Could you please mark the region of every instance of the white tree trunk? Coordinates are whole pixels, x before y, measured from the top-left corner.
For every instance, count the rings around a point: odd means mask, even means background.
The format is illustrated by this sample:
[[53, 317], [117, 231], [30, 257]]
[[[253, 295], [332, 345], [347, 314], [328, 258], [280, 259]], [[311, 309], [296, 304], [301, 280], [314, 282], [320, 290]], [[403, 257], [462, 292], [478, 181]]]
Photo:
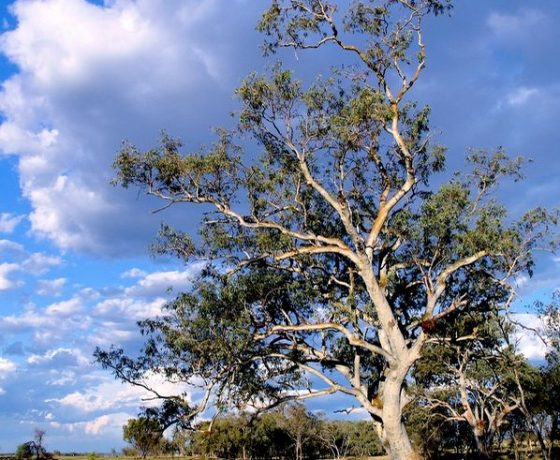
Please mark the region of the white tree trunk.
[[390, 375], [384, 383], [382, 390], [383, 416], [382, 442], [391, 460], [417, 460], [421, 458], [415, 451], [412, 446], [402, 419], [402, 409], [403, 405], [401, 399], [403, 396], [402, 386], [406, 372], [402, 371]]

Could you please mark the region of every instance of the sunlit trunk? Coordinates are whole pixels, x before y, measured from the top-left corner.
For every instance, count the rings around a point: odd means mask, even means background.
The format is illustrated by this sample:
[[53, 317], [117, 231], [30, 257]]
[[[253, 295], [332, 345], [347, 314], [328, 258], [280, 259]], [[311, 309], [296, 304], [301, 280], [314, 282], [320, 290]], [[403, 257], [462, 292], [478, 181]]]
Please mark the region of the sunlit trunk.
[[390, 375], [384, 383], [382, 389], [383, 415], [382, 442], [391, 460], [417, 460], [421, 458], [414, 450], [411, 443], [402, 419], [402, 389], [404, 378], [407, 372], [400, 372], [394, 375]]
[[475, 427], [474, 431], [474, 435], [477, 448], [482, 458], [489, 459], [492, 457], [491, 453], [488, 448], [488, 442], [485, 438], [484, 434], [479, 429]]

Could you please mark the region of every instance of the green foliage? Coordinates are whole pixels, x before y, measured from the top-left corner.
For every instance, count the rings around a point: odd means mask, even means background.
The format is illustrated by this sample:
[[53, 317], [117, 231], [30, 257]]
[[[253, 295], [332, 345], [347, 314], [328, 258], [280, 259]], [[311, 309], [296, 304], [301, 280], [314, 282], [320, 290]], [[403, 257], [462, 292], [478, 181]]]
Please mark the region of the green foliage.
[[24, 444], [19, 444], [16, 449], [15, 456], [18, 460], [26, 459], [30, 459], [33, 455], [34, 452], [30, 443], [22, 443]]
[[381, 453], [382, 449], [379, 441], [372, 428], [372, 423], [363, 421], [355, 422], [326, 420], [313, 416], [301, 406], [288, 406], [288, 407], [262, 414], [257, 417], [244, 413], [237, 415], [222, 416], [215, 419], [210, 427], [208, 422], [204, 422], [197, 426], [198, 431], [185, 433], [189, 447], [188, 453], [192, 455], [215, 456], [222, 458], [247, 458], [258, 459], [281, 458], [295, 458], [297, 441], [301, 440], [301, 449], [306, 458], [327, 458], [342, 455], [364, 458]]
[[160, 424], [157, 420], [144, 417], [137, 417], [139, 418], [129, 420], [126, 425], [123, 426], [123, 439], [134, 447], [141, 455], [144, 459], [149, 453], [155, 453], [157, 449], [158, 449], [163, 438], [162, 433], [162, 428]]

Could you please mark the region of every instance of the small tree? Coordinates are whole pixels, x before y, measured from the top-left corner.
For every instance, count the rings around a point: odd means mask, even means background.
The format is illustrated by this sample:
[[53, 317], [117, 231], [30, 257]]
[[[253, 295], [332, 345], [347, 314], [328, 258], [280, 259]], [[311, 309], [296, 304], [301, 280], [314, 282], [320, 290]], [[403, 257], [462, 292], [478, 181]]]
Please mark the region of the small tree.
[[304, 405], [300, 404], [289, 404], [284, 410], [284, 428], [293, 442], [294, 446], [296, 460], [303, 460], [306, 446], [312, 441], [318, 439], [320, 427], [320, 420], [315, 416], [307, 411]]
[[15, 456], [18, 460], [22, 460], [24, 459], [28, 460], [32, 457], [34, 452], [31, 443], [30, 444], [29, 442], [18, 445], [16, 449]]
[[46, 431], [40, 428], [34, 428], [34, 446], [36, 454], [36, 459], [41, 459], [47, 457], [47, 453], [43, 445], [44, 438], [46, 434]]
[[522, 372], [523, 368], [518, 366], [514, 368], [520, 396], [520, 411], [529, 429], [536, 437], [544, 460], [557, 459], [558, 453], [555, 449], [555, 445], [560, 437], [560, 291], [556, 291], [549, 303], [538, 302], [536, 306], [544, 326], [540, 332], [544, 341], [548, 346], [547, 363], [539, 369], [530, 369], [530, 372]]
[[125, 426], [123, 426], [123, 439], [129, 443], [141, 454], [142, 458], [146, 458], [147, 455], [157, 450], [163, 437], [161, 425], [157, 420], [144, 417], [137, 417], [139, 418], [129, 420]]
[[[519, 374], [524, 364], [523, 358], [516, 354], [514, 347], [510, 345], [510, 336], [513, 330], [506, 317], [492, 312], [473, 312], [470, 317], [461, 317], [453, 321], [449, 321], [442, 327], [452, 329], [460, 339], [453, 339], [448, 332], [443, 331], [441, 342], [436, 339], [426, 348], [425, 356], [416, 369], [415, 376], [424, 388], [424, 403], [432, 408], [431, 418], [440, 418], [455, 423], [463, 423], [469, 426], [480, 457], [492, 459], [496, 442], [507, 425], [511, 414], [521, 408], [521, 391], [518, 383]], [[469, 337], [465, 333], [465, 329], [472, 332]]]

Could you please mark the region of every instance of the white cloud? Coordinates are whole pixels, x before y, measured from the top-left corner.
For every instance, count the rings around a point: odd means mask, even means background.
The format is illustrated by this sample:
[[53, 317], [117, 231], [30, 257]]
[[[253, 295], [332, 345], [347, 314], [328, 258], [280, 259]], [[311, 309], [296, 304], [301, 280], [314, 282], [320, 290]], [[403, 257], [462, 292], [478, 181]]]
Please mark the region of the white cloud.
[[110, 416], [108, 415], [104, 415], [97, 418], [92, 421], [86, 423], [84, 427], [84, 433], [91, 435], [98, 435], [101, 431], [104, 428], [116, 421], [114, 415]]
[[524, 8], [512, 13], [504, 13], [494, 12], [490, 14], [487, 20], [487, 24], [496, 37], [515, 41], [522, 40], [528, 34], [534, 33], [543, 27], [548, 21], [546, 14], [539, 10]]
[[76, 348], [72, 349], [59, 347], [48, 351], [41, 355], [35, 354], [30, 355], [27, 359], [27, 364], [34, 366], [39, 366], [56, 369], [69, 368], [77, 366], [84, 366], [89, 364], [90, 360], [84, 356], [82, 351]]
[[23, 220], [25, 216], [21, 215], [16, 215], [9, 213], [0, 213], [0, 232], [7, 233], [12, 233], [19, 224]]
[[116, 432], [120, 432], [129, 419], [134, 417], [133, 414], [122, 412], [117, 412], [99, 416], [93, 419], [88, 421], [69, 423], [62, 423], [54, 421], [50, 421], [50, 426], [57, 429], [61, 429], [67, 432], [74, 433], [83, 433], [89, 436], [98, 436], [106, 434], [112, 434]]
[[506, 95], [506, 101], [508, 105], [513, 107], [522, 106], [530, 102], [540, 95], [540, 90], [536, 88], [528, 88], [523, 86], [518, 88]]
[[0, 266], [0, 291], [7, 290], [12, 288], [18, 285], [18, 283], [8, 278], [10, 274], [16, 271], [20, 270], [20, 266], [18, 264], [10, 263], [2, 263]]
[[143, 302], [133, 298], [125, 297], [107, 299], [101, 302], [95, 307], [94, 312], [97, 316], [116, 318], [126, 318], [127, 321], [145, 319], [159, 315], [166, 300], [160, 297], [148, 302]]
[[149, 273], [142, 278], [134, 285], [126, 289], [124, 293], [125, 295], [134, 297], [154, 295], [162, 295], [169, 289], [175, 290], [185, 288], [192, 282], [193, 278], [199, 271], [203, 264], [191, 264], [186, 270], [180, 271], [169, 271]]
[[4, 254], [7, 253], [15, 254], [19, 254], [24, 252], [24, 248], [21, 244], [8, 240], [4, 239], [0, 239], [0, 253]]
[[528, 285], [528, 284], [530, 280], [529, 276], [524, 274], [519, 274], [515, 279], [515, 284], [517, 288], [522, 288]]
[[24, 275], [32, 275], [36, 276], [44, 273], [48, 271], [52, 268], [61, 264], [63, 260], [59, 257], [36, 252], [37, 253], [27, 254], [24, 248], [21, 244], [8, 240], [0, 239], [0, 253], [4, 261], [0, 265], [0, 291], [3, 291], [24, 285], [22, 280], [13, 278], [17, 272], [20, 277]]
[[546, 344], [543, 341], [538, 332], [543, 329], [544, 324], [538, 315], [533, 313], [517, 313], [512, 315], [515, 321], [521, 324], [517, 327], [516, 336], [518, 349], [527, 359], [541, 361], [545, 358], [547, 350]]
[[7, 359], [0, 357], [0, 378], [2, 378], [15, 371], [17, 367], [15, 363]]
[[0, 317], [0, 329], [4, 336], [10, 333], [15, 333], [35, 329], [39, 330], [49, 326], [52, 327], [56, 325], [56, 318], [49, 318], [34, 311], [28, 311], [17, 315], [7, 315]]
[[[130, 408], [135, 408], [152, 404], [158, 404], [157, 401], [151, 403], [144, 398], [154, 395], [139, 387], [121, 383], [113, 380], [108, 375], [99, 383], [82, 390], [73, 392], [61, 398], [52, 399], [48, 401], [72, 408], [82, 412], [89, 413], [101, 410], [105, 411], [117, 409]], [[181, 394], [185, 390], [189, 388], [185, 385], [179, 385], [166, 381], [159, 377], [155, 376], [151, 376], [146, 379], [144, 383], [157, 389], [160, 394], [165, 395]]]
[[126, 271], [120, 276], [123, 278], [141, 278], [146, 276], [147, 274], [146, 272], [140, 269], [136, 268], [132, 268], [132, 269]]
[[22, 268], [26, 271], [34, 275], [40, 275], [45, 273], [55, 266], [59, 266], [62, 262], [61, 258], [57, 256], [53, 256], [41, 253], [32, 253], [22, 264]]
[[534, 106], [538, 104], [544, 111], [550, 103], [549, 98], [555, 97], [556, 89], [554, 88], [540, 88], [523, 86], [519, 86], [511, 89], [501, 96], [495, 107], [496, 111], [508, 110], [523, 109], [529, 105]]
[[66, 278], [57, 278], [50, 280], [39, 280], [37, 284], [37, 294], [41, 296], [59, 296], [63, 287], [66, 283]]
[[66, 316], [72, 315], [81, 311], [82, 309], [82, 299], [78, 297], [73, 297], [71, 299], [51, 304], [46, 308], [45, 312], [47, 315]]

